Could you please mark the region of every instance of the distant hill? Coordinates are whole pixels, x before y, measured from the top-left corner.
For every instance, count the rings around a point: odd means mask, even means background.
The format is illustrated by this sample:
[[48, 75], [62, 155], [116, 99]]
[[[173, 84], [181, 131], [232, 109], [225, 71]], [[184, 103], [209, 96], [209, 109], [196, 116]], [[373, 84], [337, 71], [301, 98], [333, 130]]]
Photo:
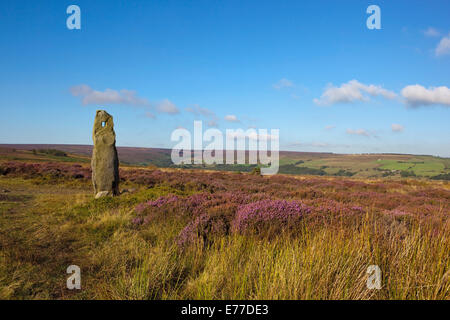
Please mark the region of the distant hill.
[[[148, 148], [126, 147], [117, 147], [119, 158], [122, 163], [136, 165], [145, 165], [152, 164], [161, 167], [169, 167], [172, 163], [170, 156], [171, 149]], [[77, 145], [55, 144], [0, 144], [0, 148], [6, 148], [20, 150], [25, 150], [54, 149], [63, 151], [71, 154], [85, 156], [91, 158], [93, 147], [92, 145]]]
[[[447, 180], [450, 175], [450, 158], [443, 158], [425, 155], [395, 154], [342, 154], [307, 152], [301, 152], [281, 151], [279, 173], [303, 175], [305, 174], [342, 176], [367, 178], [372, 177], [426, 177]], [[121, 147], [117, 147], [120, 162], [125, 165], [132, 165], [143, 166], [154, 165], [158, 167], [175, 167], [171, 160], [171, 149], [155, 148]], [[52, 150], [50, 154], [42, 155], [51, 159], [55, 159], [55, 150], [59, 150], [71, 155], [80, 156], [84, 162], [88, 162], [92, 153], [93, 145], [38, 144], [0, 144], [0, 157], [15, 158], [21, 159], [24, 155], [11, 157], [13, 150], [21, 150], [30, 153], [34, 150]], [[185, 168], [249, 172], [257, 165], [191, 165], [177, 166]], [[62, 161], [77, 161], [69, 157]]]

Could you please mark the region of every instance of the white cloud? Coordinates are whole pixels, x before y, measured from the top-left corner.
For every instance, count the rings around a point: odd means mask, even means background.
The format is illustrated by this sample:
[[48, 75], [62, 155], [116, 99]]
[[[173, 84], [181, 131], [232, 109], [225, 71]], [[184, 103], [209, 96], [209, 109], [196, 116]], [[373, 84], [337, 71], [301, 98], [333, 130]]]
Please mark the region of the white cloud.
[[207, 125], [210, 127], [218, 127], [218, 124], [216, 120], [211, 120], [207, 122]]
[[435, 52], [436, 56], [440, 56], [450, 54], [450, 34], [447, 36], [442, 38], [435, 50]]
[[206, 108], [200, 107], [200, 106], [196, 104], [191, 107], [187, 107], [185, 110], [195, 115], [196, 116], [202, 116], [207, 118], [208, 120], [207, 125], [210, 127], [218, 127], [218, 118], [214, 112]]
[[[83, 105], [88, 105], [93, 104], [97, 105], [102, 104], [110, 104], [141, 106], [146, 107], [151, 110], [156, 110], [161, 113], [175, 114], [179, 113], [179, 111], [175, 104], [167, 99], [165, 99], [158, 103], [152, 103], [146, 99], [138, 96], [137, 95], [136, 91], [124, 89], [120, 90], [106, 89], [103, 91], [94, 90], [89, 86], [85, 84], [70, 87], [70, 91], [73, 96], [80, 97]], [[146, 112], [145, 117], [154, 119], [157, 117], [151, 112]]]
[[354, 130], [352, 129], [348, 129], [347, 128], [346, 133], [352, 135], [357, 135], [362, 136], [369, 137], [372, 135], [369, 132], [364, 129], [358, 129]]
[[409, 85], [402, 89], [401, 94], [405, 99], [405, 103], [411, 107], [415, 107], [433, 105], [441, 105], [450, 106], [450, 88], [445, 86], [435, 87], [429, 87], [428, 89], [420, 85], [416, 84], [417, 85]]
[[396, 94], [393, 92], [385, 89], [378, 85], [372, 85], [374, 84], [367, 85], [360, 82], [356, 80], [352, 80], [348, 82], [343, 84], [339, 87], [337, 87], [330, 85], [326, 89], [320, 98], [312, 100], [318, 105], [330, 105], [338, 103], [351, 103], [357, 101], [368, 101], [370, 100], [369, 96], [381, 96], [388, 99], [392, 99], [396, 97]]
[[429, 28], [423, 31], [423, 32], [425, 36], [430, 37], [436, 37], [440, 36], [440, 32], [436, 29], [432, 27], [427, 27]]
[[227, 115], [223, 118], [227, 121], [232, 122], [239, 122], [239, 119], [234, 115]]
[[153, 119], [156, 119], [156, 116], [152, 113], [150, 112], [146, 112], [145, 115], [145, 117]]
[[403, 132], [404, 130], [404, 126], [399, 124], [392, 124], [391, 127], [392, 131], [395, 132]]
[[331, 130], [337, 127], [334, 125], [327, 125], [325, 128], [325, 130]]
[[294, 86], [293, 82], [285, 78], [281, 78], [277, 83], [273, 84], [273, 88], [279, 90], [283, 88], [293, 87]]
[[111, 89], [106, 89], [103, 91], [94, 90], [89, 86], [85, 84], [75, 86], [71, 87], [70, 90], [73, 96], [80, 97], [82, 100], [83, 105], [96, 104], [111, 104], [134, 105], [148, 105], [149, 101], [146, 99], [138, 97], [135, 91], [124, 89], [118, 91]]
[[164, 100], [156, 104], [156, 108], [158, 112], [172, 114], [178, 114], [179, 112], [179, 110], [174, 103], [173, 103], [167, 99], [164, 99]]
[[214, 117], [215, 115], [216, 114], [212, 111], [206, 108], [200, 107], [200, 106], [196, 104], [191, 107], [187, 107], [185, 110], [196, 115], [202, 115], [208, 117]]

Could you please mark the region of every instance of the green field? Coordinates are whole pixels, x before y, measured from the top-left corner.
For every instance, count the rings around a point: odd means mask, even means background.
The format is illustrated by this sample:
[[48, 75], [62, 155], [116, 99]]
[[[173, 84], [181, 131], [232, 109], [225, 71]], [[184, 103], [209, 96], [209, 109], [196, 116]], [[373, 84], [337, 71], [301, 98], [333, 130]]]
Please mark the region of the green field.
[[280, 167], [291, 165], [301, 168], [310, 168], [323, 170], [328, 175], [344, 175], [364, 178], [387, 177], [399, 177], [404, 172], [408, 172], [410, 176], [425, 177], [433, 177], [442, 174], [446, 174], [450, 173], [450, 159], [430, 156], [401, 155], [385, 154], [339, 155], [329, 154], [321, 155], [319, 154], [315, 157], [292, 154], [282, 155], [280, 162]]

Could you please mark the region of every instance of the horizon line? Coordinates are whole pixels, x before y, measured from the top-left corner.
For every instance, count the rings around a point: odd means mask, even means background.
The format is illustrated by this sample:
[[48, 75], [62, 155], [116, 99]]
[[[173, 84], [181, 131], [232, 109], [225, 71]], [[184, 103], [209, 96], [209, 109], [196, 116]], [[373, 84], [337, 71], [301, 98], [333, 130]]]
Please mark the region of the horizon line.
[[[440, 158], [450, 159], [450, 155], [449, 157], [437, 155], [427, 154], [402, 153], [390, 152], [373, 152], [351, 153], [342, 153], [327, 151], [319, 152], [321, 151], [299, 151], [279, 150], [279, 152], [288, 153], [308, 153], [323, 154], [346, 155], [397, 155], [420, 156], [428, 156]], [[0, 143], [0, 147], [7, 146], [70, 146], [84, 146], [93, 147], [93, 144], [70, 144], [32, 143]], [[171, 150], [171, 148], [163, 147], [149, 147], [127, 146], [115, 146], [119, 148], [150, 149]], [[259, 151], [257, 150], [249, 150], [245, 149], [243, 150], [239, 149], [233, 151], [247, 151], [245, 152], [254, 151]], [[191, 152], [200, 151], [192, 149]], [[226, 151], [229, 149], [222, 149], [222, 151]], [[204, 151], [205, 149], [200, 150]]]

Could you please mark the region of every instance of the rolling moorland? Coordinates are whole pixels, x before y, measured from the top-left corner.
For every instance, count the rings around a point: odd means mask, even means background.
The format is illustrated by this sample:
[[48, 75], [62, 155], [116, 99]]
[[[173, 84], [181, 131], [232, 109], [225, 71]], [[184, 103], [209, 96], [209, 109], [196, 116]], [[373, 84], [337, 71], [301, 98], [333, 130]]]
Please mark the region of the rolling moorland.
[[[450, 158], [443, 158], [424, 155], [386, 154], [341, 154], [306, 152], [291, 152], [281, 151], [279, 173], [299, 175], [319, 175], [342, 176], [361, 178], [396, 177], [423, 177], [441, 180], [450, 180]], [[162, 168], [181, 168], [209, 170], [234, 171], [249, 172], [253, 170], [256, 165], [201, 165], [177, 166], [173, 165], [170, 157], [171, 149], [123, 147], [118, 147], [119, 158], [122, 165], [127, 166], [154, 166]], [[70, 161], [89, 162], [93, 146], [85, 145], [0, 145], [0, 156], [4, 159], [13, 159], [45, 161], [50, 155], [46, 154], [44, 158], [40, 157], [38, 152], [30, 152], [34, 150], [61, 150], [71, 155], [64, 158], [53, 158], [60, 161]]]
[[[281, 153], [281, 166], [321, 170], [326, 173], [302, 170], [273, 176], [261, 176], [245, 165], [233, 172], [221, 171], [230, 168], [174, 168], [162, 164], [170, 153], [163, 149], [119, 148], [121, 186], [121, 196], [93, 199], [88, 146], [30, 145], [0, 147], [0, 299], [17, 299], [450, 299], [450, 183], [444, 179], [449, 172], [449, 159], [407, 155], [345, 155], [302, 153]], [[66, 289], [66, 268], [73, 263], [81, 268], [82, 290]], [[382, 272], [382, 290], [366, 289], [368, 265], [378, 265]]]

